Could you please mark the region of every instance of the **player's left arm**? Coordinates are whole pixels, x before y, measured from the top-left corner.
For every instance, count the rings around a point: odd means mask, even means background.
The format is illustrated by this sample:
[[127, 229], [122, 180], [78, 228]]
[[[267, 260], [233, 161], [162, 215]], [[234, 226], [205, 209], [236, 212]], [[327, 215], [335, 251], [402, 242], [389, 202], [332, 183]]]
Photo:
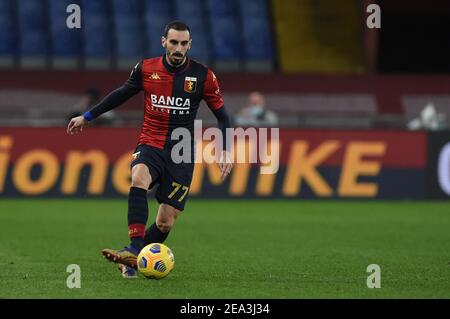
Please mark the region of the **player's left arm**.
[[218, 121], [218, 126], [221, 130], [223, 138], [223, 148], [220, 160], [219, 161], [219, 167], [221, 171], [221, 179], [224, 180], [230, 173], [233, 166], [231, 156], [231, 141], [227, 138], [226, 129], [231, 127], [231, 122], [230, 117], [224, 105], [218, 109], [213, 111], [213, 115], [214, 114]]
[[231, 128], [231, 120], [226, 108], [222, 97], [217, 79], [212, 71], [208, 69], [208, 72], [204, 87], [203, 97], [209, 107], [217, 119], [218, 121], [218, 126], [222, 132], [223, 140], [223, 148], [219, 162], [219, 167], [221, 171], [221, 179], [224, 180], [229, 174], [233, 166], [231, 158], [231, 141], [228, 139], [226, 134], [227, 128]]

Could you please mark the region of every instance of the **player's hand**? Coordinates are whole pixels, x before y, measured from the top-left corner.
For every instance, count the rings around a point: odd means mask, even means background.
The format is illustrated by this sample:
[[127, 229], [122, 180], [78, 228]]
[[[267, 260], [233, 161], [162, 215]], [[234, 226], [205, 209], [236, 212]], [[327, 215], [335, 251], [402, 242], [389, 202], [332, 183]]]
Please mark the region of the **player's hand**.
[[222, 153], [219, 162], [219, 166], [221, 173], [221, 179], [222, 181], [226, 179], [226, 178], [229, 174], [230, 173], [233, 166], [230, 152], [226, 151], [222, 151]]
[[70, 134], [76, 134], [82, 131], [83, 128], [87, 123], [83, 116], [79, 116], [71, 119], [68, 125], [67, 129], [67, 133]]

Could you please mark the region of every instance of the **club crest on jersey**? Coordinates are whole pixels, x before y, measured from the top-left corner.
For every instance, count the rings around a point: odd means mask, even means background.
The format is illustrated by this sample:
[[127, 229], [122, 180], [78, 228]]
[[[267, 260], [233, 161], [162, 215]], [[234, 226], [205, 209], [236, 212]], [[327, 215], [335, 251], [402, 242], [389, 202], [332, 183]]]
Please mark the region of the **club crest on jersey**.
[[184, 87], [184, 91], [188, 93], [192, 93], [195, 92], [196, 89], [197, 79], [196, 77], [185, 77]]

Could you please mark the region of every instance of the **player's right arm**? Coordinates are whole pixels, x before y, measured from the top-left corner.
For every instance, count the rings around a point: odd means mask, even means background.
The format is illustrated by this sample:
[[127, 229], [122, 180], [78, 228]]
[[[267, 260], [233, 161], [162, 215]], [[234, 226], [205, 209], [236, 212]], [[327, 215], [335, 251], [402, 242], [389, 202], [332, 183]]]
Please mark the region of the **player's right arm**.
[[133, 69], [128, 80], [120, 87], [113, 91], [104, 98], [96, 105], [82, 115], [71, 119], [67, 128], [67, 133], [74, 134], [81, 132], [84, 126], [89, 122], [93, 120], [102, 114], [111, 110], [122, 104], [130, 98], [140, 92], [142, 88], [142, 60]]

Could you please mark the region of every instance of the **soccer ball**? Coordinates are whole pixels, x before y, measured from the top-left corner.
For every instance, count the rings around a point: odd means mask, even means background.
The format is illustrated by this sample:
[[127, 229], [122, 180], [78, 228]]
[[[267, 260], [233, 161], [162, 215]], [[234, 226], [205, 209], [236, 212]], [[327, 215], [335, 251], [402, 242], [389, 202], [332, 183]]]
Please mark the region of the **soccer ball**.
[[151, 243], [143, 248], [139, 254], [137, 260], [138, 269], [141, 274], [148, 278], [154, 279], [158, 279], [166, 277], [170, 273], [174, 267], [174, 256], [171, 250], [165, 245], [158, 243]]

